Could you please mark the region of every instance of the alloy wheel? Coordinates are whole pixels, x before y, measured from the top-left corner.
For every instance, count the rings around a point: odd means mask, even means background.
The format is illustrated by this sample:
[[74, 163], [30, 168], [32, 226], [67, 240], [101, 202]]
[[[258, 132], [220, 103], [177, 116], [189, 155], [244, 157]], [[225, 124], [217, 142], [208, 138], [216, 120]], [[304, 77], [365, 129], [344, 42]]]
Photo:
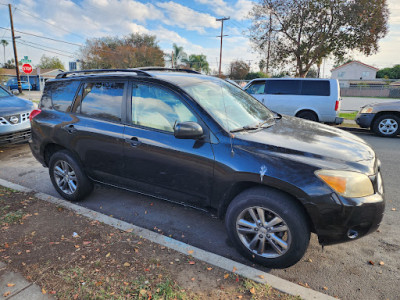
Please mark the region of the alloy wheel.
[[291, 242], [291, 234], [289, 228], [284, 220], [276, 213], [271, 210], [261, 207], [255, 206], [243, 210], [239, 215], [236, 222], [236, 227], [237, 233], [241, 241], [245, 246], [249, 250], [255, 254], [267, 258], [276, 258], [282, 256], [289, 250]]
[[386, 119], [382, 119], [384, 120], [380, 121], [378, 127], [380, 132], [384, 135], [391, 135], [395, 133], [398, 129], [399, 124], [398, 124], [396, 120], [388, 118]]
[[70, 164], [63, 160], [60, 160], [55, 163], [53, 171], [54, 173], [54, 177], [57, 185], [60, 190], [66, 194], [70, 195], [74, 193], [76, 190], [78, 185], [78, 181], [75, 172], [71, 166]]

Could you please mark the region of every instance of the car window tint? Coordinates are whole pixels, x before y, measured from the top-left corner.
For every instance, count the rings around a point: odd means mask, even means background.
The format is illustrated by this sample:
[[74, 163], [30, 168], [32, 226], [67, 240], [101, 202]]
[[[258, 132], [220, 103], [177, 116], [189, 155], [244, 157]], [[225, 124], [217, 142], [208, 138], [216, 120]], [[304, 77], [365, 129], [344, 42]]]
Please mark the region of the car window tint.
[[246, 89], [246, 92], [253, 95], [254, 94], [264, 94], [265, 88], [265, 82], [254, 82], [250, 87]]
[[[121, 108], [123, 99], [124, 83], [116, 82], [91, 82], [84, 85], [82, 97], [77, 97], [76, 105], [74, 105], [74, 109], [84, 115], [114, 121], [121, 121]], [[79, 103], [80, 98], [81, 98], [81, 103]]]
[[285, 95], [299, 95], [300, 93], [300, 84], [301, 84], [300, 80], [268, 80], [266, 84], [266, 93], [268, 94]]
[[189, 121], [197, 122], [198, 121], [196, 117], [175, 94], [162, 88], [151, 85], [141, 84], [135, 84], [134, 82], [132, 90], [132, 122], [133, 124], [170, 132], [174, 132], [174, 124]]
[[330, 96], [330, 82], [327, 80], [303, 80], [302, 83], [302, 90], [301, 94], [304, 95], [326, 96]]
[[59, 81], [61, 82], [54, 83], [52, 86], [51, 95], [53, 107], [56, 110], [65, 112], [70, 110], [73, 99], [76, 93], [78, 87], [80, 83], [79, 81]]

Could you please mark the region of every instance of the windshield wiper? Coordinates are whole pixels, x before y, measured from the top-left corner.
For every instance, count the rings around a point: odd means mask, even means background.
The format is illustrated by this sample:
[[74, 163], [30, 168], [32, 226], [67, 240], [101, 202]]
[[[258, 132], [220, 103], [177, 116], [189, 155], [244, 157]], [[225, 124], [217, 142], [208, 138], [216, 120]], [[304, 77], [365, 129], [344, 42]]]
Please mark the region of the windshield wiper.
[[246, 125], [248, 126], [244, 126], [240, 128], [229, 131], [232, 133], [240, 132], [242, 131], [255, 130], [261, 128], [257, 125]]

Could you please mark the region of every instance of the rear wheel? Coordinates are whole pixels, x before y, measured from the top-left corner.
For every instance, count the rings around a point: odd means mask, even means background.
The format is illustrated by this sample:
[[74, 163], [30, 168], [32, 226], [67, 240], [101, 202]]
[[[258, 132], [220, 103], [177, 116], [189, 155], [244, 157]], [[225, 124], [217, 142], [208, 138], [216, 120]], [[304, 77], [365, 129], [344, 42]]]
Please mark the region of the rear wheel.
[[394, 137], [398, 134], [400, 133], [400, 118], [395, 115], [390, 114], [386, 114], [378, 117], [376, 119], [373, 124], [372, 129], [374, 133], [380, 136], [387, 137]]
[[318, 116], [312, 111], [300, 111], [296, 116], [296, 117], [312, 121], [318, 121]]
[[304, 211], [301, 206], [297, 203], [289, 196], [279, 191], [272, 189], [260, 187], [262, 188], [252, 188], [238, 195], [232, 202], [228, 208], [225, 220], [226, 229], [230, 238], [240, 252], [251, 260], [270, 268], [286, 268], [298, 262], [303, 256], [308, 246], [310, 237], [310, 231]]
[[49, 174], [54, 187], [62, 197], [70, 201], [79, 201], [85, 198], [93, 190], [93, 185], [89, 178], [86, 176], [80, 163], [68, 150], [62, 150], [53, 154], [50, 159], [49, 166]]

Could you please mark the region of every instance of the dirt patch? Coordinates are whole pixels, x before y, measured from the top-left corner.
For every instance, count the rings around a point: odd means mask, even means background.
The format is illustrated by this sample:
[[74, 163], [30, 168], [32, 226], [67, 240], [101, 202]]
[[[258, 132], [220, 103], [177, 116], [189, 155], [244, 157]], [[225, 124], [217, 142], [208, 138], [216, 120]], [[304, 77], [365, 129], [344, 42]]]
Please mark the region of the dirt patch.
[[42, 292], [50, 294], [59, 299], [203, 299], [298, 299], [276, 291], [266, 285], [259, 284], [241, 277], [232, 272], [227, 272], [192, 258], [189, 253], [185, 255], [149, 241], [128, 232], [118, 230], [110, 226], [86, 218], [66, 209], [35, 199], [33, 195], [14, 191], [0, 187], [0, 259], [8, 264], [9, 268], [22, 274], [30, 281], [42, 286]]

